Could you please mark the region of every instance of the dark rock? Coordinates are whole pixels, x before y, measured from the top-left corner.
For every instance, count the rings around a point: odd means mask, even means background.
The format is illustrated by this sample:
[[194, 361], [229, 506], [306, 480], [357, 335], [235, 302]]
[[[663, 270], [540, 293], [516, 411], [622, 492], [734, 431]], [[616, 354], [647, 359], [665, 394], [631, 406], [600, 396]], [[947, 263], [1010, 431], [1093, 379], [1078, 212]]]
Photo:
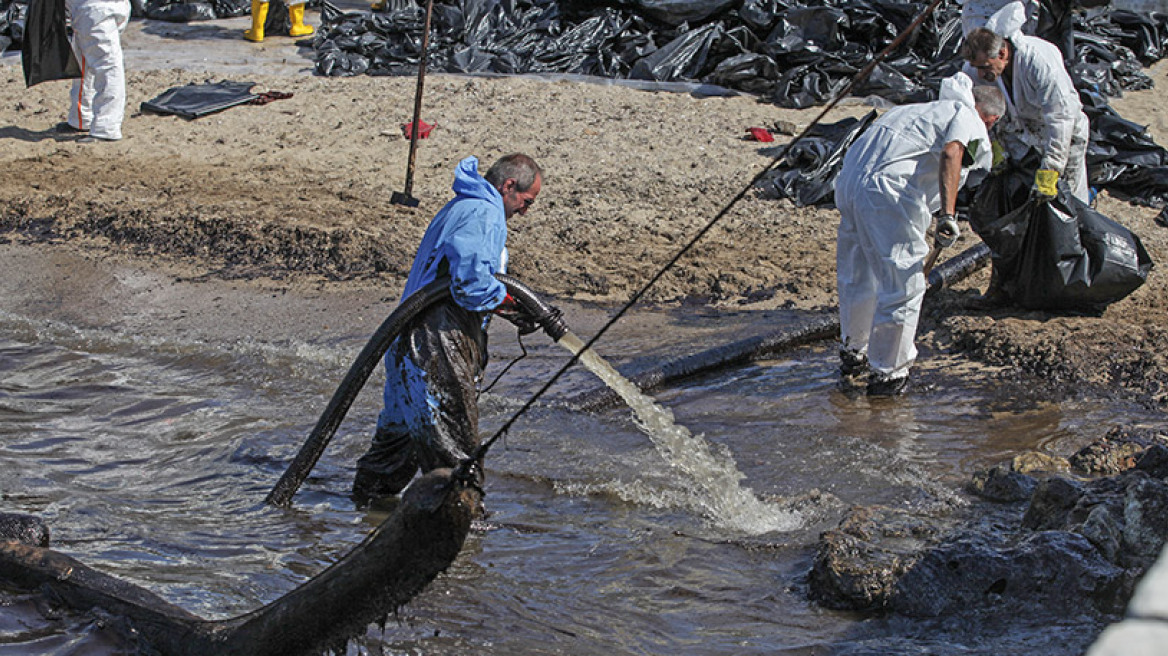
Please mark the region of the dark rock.
[[1087, 602], [1103, 613], [1120, 613], [1131, 593], [1123, 569], [1107, 561], [1084, 536], [1064, 531], [1045, 531], [1026, 536], [1015, 545], [1003, 544], [1000, 537], [966, 534], [926, 551], [896, 584], [888, 605], [890, 609], [907, 616], [930, 617], [960, 613], [970, 609], [1039, 605], [1053, 613], [1078, 613]]
[[810, 577], [811, 596], [825, 607], [844, 610], [877, 610], [885, 607], [893, 593], [896, 581], [911, 567], [921, 549], [934, 541], [937, 529], [927, 520], [886, 508], [867, 507], [853, 509], [842, 521], [837, 529], [822, 534]]
[[1116, 562], [1121, 545], [1122, 531], [1119, 523], [1114, 514], [1104, 506], [1095, 506], [1089, 513], [1078, 532], [1088, 539], [1109, 561]]
[[49, 527], [40, 519], [30, 515], [0, 512], [0, 541], [15, 541], [29, 546], [48, 547], [50, 539]]
[[1168, 536], [1168, 482], [1144, 476], [1132, 477], [1133, 482], [1127, 488], [1124, 498], [1123, 517], [1124, 522], [1122, 545], [1132, 555], [1134, 562], [1148, 566], [1155, 560], [1163, 547]]
[[1109, 430], [1106, 435], [1076, 452], [1069, 460], [1071, 464], [1076, 470], [1089, 474], [1114, 475], [1134, 468], [1137, 462], [1148, 449], [1157, 445], [1163, 447], [1168, 446], [1168, 440], [1159, 430], [1134, 427], [1117, 426]]
[[1077, 483], [1061, 477], [1055, 477], [1043, 481], [1038, 484], [1031, 498], [1030, 504], [1022, 520], [1022, 527], [1034, 530], [1047, 530], [1066, 526], [1066, 519], [1070, 512], [1076, 505], [1083, 493], [1082, 488]]
[[1135, 468], [1140, 471], [1145, 472], [1154, 477], [1162, 479], [1168, 478], [1168, 447], [1159, 444], [1155, 444], [1151, 446], [1137, 459]]
[[[995, 520], [952, 530], [939, 520], [881, 508], [855, 508], [834, 531], [823, 532], [809, 581], [811, 598], [830, 608], [889, 612], [916, 617], [959, 616], [966, 612], [1012, 613], [1027, 607], [1040, 607], [1056, 616], [1091, 612], [1107, 616], [1122, 613], [1135, 585], [1168, 542], [1168, 481], [1140, 469], [1087, 481], [1056, 476], [1037, 482], [1017, 528]], [[969, 486], [986, 499], [1017, 498], [1027, 478], [1003, 464], [975, 477]], [[1168, 454], [1153, 444], [1144, 457], [1148, 470], [1157, 471]]]
[[1014, 471], [1008, 465], [999, 465], [989, 469], [975, 474], [969, 487], [970, 491], [974, 494], [990, 501], [1005, 503], [1010, 503], [1028, 500], [1037, 486], [1037, 482], [1033, 477]]

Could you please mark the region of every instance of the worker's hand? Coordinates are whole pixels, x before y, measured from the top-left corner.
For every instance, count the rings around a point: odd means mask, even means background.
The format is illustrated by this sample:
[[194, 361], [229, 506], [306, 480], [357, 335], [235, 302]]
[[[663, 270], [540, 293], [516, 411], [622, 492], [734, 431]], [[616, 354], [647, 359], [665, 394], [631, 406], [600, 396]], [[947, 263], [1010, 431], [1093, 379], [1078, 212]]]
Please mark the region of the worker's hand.
[[1034, 183], [1031, 192], [1031, 198], [1040, 202], [1045, 202], [1054, 199], [1057, 195], [1057, 184], [1059, 176], [1057, 171], [1048, 169], [1040, 169], [1036, 171]]
[[938, 248], [946, 248], [953, 245], [960, 236], [960, 231], [955, 217], [951, 214], [938, 214], [936, 218], [937, 223], [934, 238], [934, 245]]
[[515, 325], [520, 335], [527, 335], [539, 329], [540, 325], [534, 316], [508, 293], [504, 299], [492, 312]]

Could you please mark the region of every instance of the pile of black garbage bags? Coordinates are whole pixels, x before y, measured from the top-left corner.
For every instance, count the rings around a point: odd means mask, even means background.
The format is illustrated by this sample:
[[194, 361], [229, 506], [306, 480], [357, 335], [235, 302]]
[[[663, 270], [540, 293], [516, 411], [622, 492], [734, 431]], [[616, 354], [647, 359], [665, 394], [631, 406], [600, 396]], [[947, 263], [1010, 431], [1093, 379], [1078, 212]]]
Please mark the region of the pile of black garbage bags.
[[[132, 16], [170, 22], [190, 22], [235, 17], [250, 14], [250, 0], [131, 0]], [[281, 4], [277, 2], [273, 6]]]
[[[465, 0], [435, 3], [426, 70], [462, 73], [558, 74], [710, 85], [755, 94], [784, 107], [805, 107], [825, 102], [912, 22], [923, 6], [919, 3], [843, 0], [647, 0], [584, 2], [553, 0]], [[318, 72], [324, 75], [399, 75], [415, 73], [420, 55], [424, 11], [411, 0], [390, 0], [385, 11], [342, 13], [328, 10], [314, 42]], [[921, 27], [902, 52], [875, 71], [856, 93], [879, 95], [897, 103], [925, 100], [950, 69], [960, 35], [957, 3], [949, 0]]]
[[[705, 93], [717, 88], [750, 93], [782, 107], [801, 108], [826, 103], [918, 16], [926, 3], [868, 0], [616, 0], [593, 2], [566, 0], [436, 0], [433, 7], [426, 71], [460, 73], [578, 75], [662, 83], [690, 83]], [[1168, 17], [1113, 10], [1098, 0], [1082, 2], [1091, 9], [1063, 0], [1043, 0], [1048, 20], [1040, 26], [1040, 35], [1060, 45], [1092, 123], [1091, 184], [1131, 200], [1158, 206], [1168, 205], [1168, 153], [1154, 144], [1141, 128], [1112, 113], [1104, 98], [1153, 85], [1142, 69], [1162, 58], [1168, 45]], [[324, 0], [321, 27], [313, 39], [318, 75], [415, 75], [421, 55], [425, 3], [408, 0], [387, 0], [383, 11], [342, 12]], [[917, 31], [851, 92], [893, 105], [934, 99], [941, 80], [959, 70], [960, 6], [953, 0], [945, 0]], [[805, 140], [767, 182], [777, 194], [803, 205], [831, 205], [831, 183], [846, 145], [867, 125], [826, 126]]]
[[23, 44], [25, 23], [28, 8], [27, 0], [0, 0], [0, 53], [10, 50], [19, 50]]
[[[590, 2], [565, 0], [439, 0], [434, 3], [427, 63], [428, 72], [589, 75], [609, 78], [704, 84], [755, 94], [780, 106], [798, 108], [820, 104], [831, 98], [916, 18], [926, 3], [867, 0], [617, 0]], [[326, 2], [321, 28], [314, 39], [318, 73], [325, 75], [403, 75], [415, 73], [421, 53], [424, 4], [410, 0], [389, 0], [383, 11], [342, 13]], [[1074, 44], [1063, 46], [1079, 75], [1109, 95], [1150, 85], [1140, 68], [1161, 58], [1168, 31], [1168, 18], [1117, 11], [1074, 12], [1068, 5], [1061, 23], [1048, 26], [1050, 41], [1067, 41], [1073, 28]], [[945, 0], [906, 42], [852, 92], [859, 96], [875, 95], [897, 104], [931, 99], [941, 80], [958, 69], [957, 50], [961, 35], [958, 3]]]

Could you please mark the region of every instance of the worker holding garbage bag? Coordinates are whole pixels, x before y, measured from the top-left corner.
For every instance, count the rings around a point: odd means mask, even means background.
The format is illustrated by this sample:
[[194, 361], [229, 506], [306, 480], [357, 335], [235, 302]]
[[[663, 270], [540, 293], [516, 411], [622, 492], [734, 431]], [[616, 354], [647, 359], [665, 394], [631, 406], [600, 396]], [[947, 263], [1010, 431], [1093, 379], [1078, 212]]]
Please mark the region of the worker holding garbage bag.
[[1085, 202], [1089, 201], [1085, 159], [1089, 136], [1089, 124], [1073, 82], [1065, 67], [1060, 51], [1048, 41], [1023, 34], [1020, 30], [1020, 5], [1013, 3], [994, 16], [986, 26], [972, 31], [961, 46], [961, 54], [967, 63], [966, 72], [984, 82], [997, 84], [1007, 99], [1007, 114], [994, 130], [1006, 156], [1016, 161], [1022, 160], [1030, 149], [1038, 150], [1042, 158], [1035, 176], [1034, 190], [1036, 195], [1048, 198], [1055, 196], [1057, 183], [1063, 181], [1074, 195]]
[[[961, 55], [967, 62], [965, 72], [985, 82], [997, 84], [1007, 99], [1007, 112], [994, 130], [995, 161], [1007, 159], [1016, 164], [1028, 161], [1032, 152], [1037, 154], [1038, 162], [1033, 174], [1032, 195], [1041, 201], [1056, 197], [1060, 183], [1081, 202], [1090, 202], [1086, 163], [1085, 159], [1089, 140], [1089, 123], [1059, 49], [1044, 39], [1024, 35], [1020, 29], [1024, 19], [1019, 3], [1012, 3], [990, 18], [986, 26], [972, 31], [961, 46]], [[1003, 290], [1002, 272], [995, 265], [987, 291], [971, 303], [977, 308], [990, 309], [1007, 304], [1010, 300]]]
[[960, 234], [955, 218], [957, 192], [972, 171], [989, 171], [992, 161], [988, 131], [1005, 110], [1003, 97], [997, 87], [975, 84], [969, 76], [960, 73], [942, 82], [938, 101], [894, 107], [875, 121], [848, 150], [835, 183], [835, 201], [841, 216], [837, 242], [837, 270], [841, 333], [841, 382], [848, 386], [866, 380], [869, 396], [893, 396], [905, 391], [911, 366], [916, 357], [915, 334], [926, 285], [923, 264], [929, 249], [925, 236], [934, 215], [937, 219], [936, 246], [951, 245]]
[[536, 330], [536, 321], [507, 291], [494, 274], [505, 273], [507, 262], [507, 219], [525, 213], [541, 191], [543, 174], [533, 158], [517, 153], [500, 158], [484, 175], [479, 175], [477, 158], [469, 157], [458, 163], [453, 188], [456, 196], [435, 215], [423, 237], [404, 289], [403, 300], [437, 279], [450, 277], [450, 297], [422, 312], [391, 344], [384, 358], [386, 373], [384, 404], [370, 448], [358, 461], [351, 496], [360, 508], [377, 498], [397, 494], [409, 483], [420, 468], [424, 473], [439, 467], [455, 467], [471, 457], [479, 443], [476, 384], [487, 362], [486, 323], [493, 312], [512, 322], [524, 333]]

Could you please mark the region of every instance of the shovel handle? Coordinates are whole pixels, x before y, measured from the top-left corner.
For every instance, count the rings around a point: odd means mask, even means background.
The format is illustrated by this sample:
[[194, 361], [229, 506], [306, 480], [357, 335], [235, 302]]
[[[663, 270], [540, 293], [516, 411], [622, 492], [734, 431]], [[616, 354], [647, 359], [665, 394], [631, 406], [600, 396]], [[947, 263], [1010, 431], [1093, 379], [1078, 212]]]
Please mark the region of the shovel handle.
[[433, 0], [428, 0], [426, 7], [421, 52], [419, 63], [415, 100], [406, 178], [404, 190], [404, 196], [412, 198], [412, 185], [415, 168], [415, 160], [416, 148], [420, 130], [419, 128], [425, 73], [428, 56], [429, 37], [430, 35]]
[[927, 278], [938, 258], [942, 250], [942, 248], [938, 245], [934, 244], [931, 248], [924, 261], [923, 268], [923, 275]]

